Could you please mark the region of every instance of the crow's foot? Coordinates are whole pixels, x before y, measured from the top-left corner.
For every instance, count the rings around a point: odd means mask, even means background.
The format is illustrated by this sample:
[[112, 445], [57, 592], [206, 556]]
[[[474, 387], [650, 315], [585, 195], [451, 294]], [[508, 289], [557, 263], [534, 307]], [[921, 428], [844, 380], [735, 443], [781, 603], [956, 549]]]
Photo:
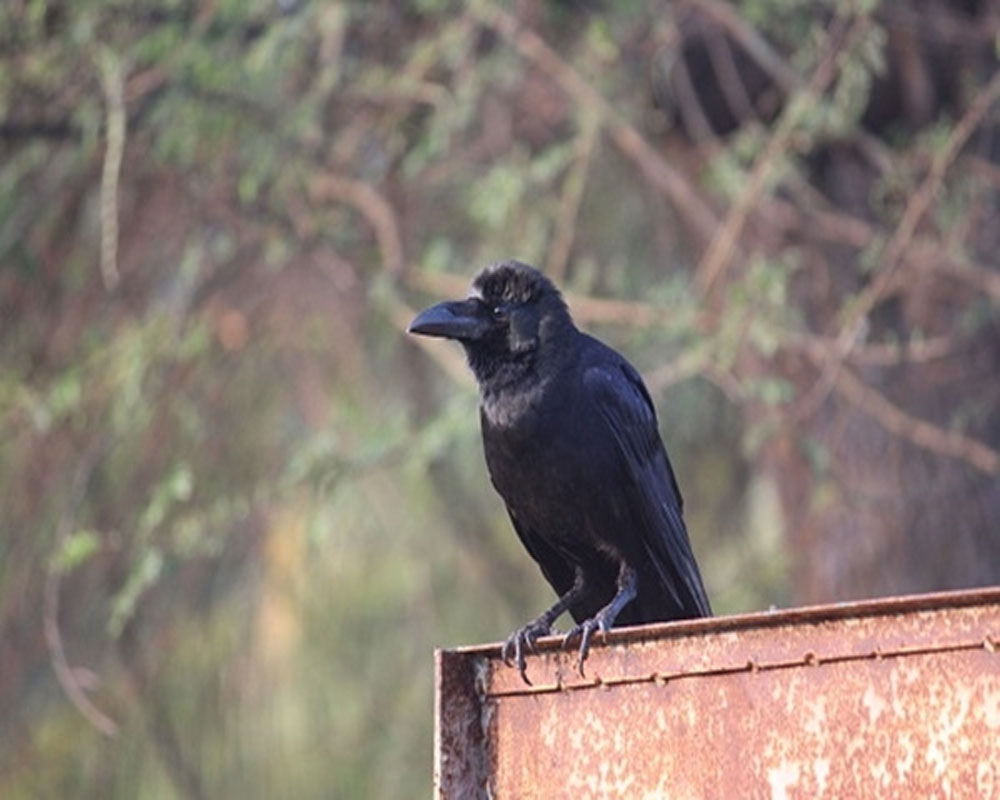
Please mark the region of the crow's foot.
[[507, 666], [517, 666], [519, 672], [522, 679], [526, 684], [532, 685], [526, 674], [525, 650], [537, 653], [535, 642], [539, 637], [549, 635], [551, 631], [551, 623], [546, 620], [544, 616], [531, 622], [512, 633], [503, 646], [501, 653], [502, 659]]
[[581, 676], [585, 678], [584, 667], [584, 662], [588, 656], [591, 640], [595, 632], [599, 631], [605, 635], [611, 626], [606, 608], [598, 612], [595, 616], [580, 623], [567, 633], [563, 640], [563, 648], [567, 647], [576, 636], [580, 635], [580, 644], [578, 653], [577, 668]]

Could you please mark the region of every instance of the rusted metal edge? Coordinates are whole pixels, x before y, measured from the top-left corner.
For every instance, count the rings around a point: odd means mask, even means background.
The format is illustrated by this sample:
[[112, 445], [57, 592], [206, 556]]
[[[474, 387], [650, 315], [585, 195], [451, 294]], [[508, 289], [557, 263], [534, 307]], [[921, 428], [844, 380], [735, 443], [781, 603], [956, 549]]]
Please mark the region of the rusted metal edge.
[[491, 713], [488, 706], [483, 707], [485, 660], [471, 657], [466, 653], [437, 649], [435, 653], [434, 746], [434, 784], [438, 791], [446, 785], [459, 792], [456, 796], [473, 798], [484, 796], [492, 767], [488, 760], [485, 742], [489, 721], [484, 715]]
[[[949, 635], [935, 622], [943, 614], [958, 613], [966, 620], [977, 609], [1000, 607], [1000, 587], [889, 598], [616, 629], [596, 638], [583, 676], [575, 668], [575, 652], [563, 649], [561, 636], [539, 639], [537, 653], [529, 658], [532, 684], [525, 684], [510, 671], [498, 670], [501, 645], [493, 644], [459, 648], [444, 652], [480, 665], [479, 700], [511, 696], [522, 696], [651, 682], [661, 684], [681, 678], [707, 677], [848, 661], [860, 661], [948, 651], [984, 649], [993, 653], [1000, 642], [1000, 628], [976, 626], [963, 630], [951, 624]], [[892, 625], [842, 639], [835, 626], [842, 622], [869, 627], [883, 619], [893, 619]], [[767, 632], [784, 628], [789, 633], [776, 640]], [[672, 642], [668, 650], [659, 649]]]
[[1000, 638], [985, 636], [982, 640], [936, 646], [908, 647], [876, 650], [866, 654], [847, 654], [838, 656], [818, 658], [807, 654], [800, 659], [786, 659], [772, 662], [751, 660], [741, 667], [726, 667], [657, 672], [642, 676], [628, 675], [616, 677], [532, 685], [526, 685], [522, 688], [483, 691], [481, 697], [487, 700], [509, 697], [527, 696], [650, 683], [662, 685], [681, 679], [717, 677], [748, 672], [752, 673], [840, 663], [920, 656], [943, 653], [982, 650], [993, 653], [1000, 649]]
[[[818, 623], [848, 618], [861, 618], [982, 605], [1000, 604], [1000, 585], [974, 589], [889, 597], [765, 611], [629, 627], [614, 628], [605, 635], [595, 638], [593, 646], [624, 644], [710, 633], [720, 633], [759, 628], [777, 627], [798, 623]], [[499, 658], [502, 644], [498, 642], [449, 648], [445, 652], [461, 655], [479, 655], [485, 658]], [[561, 651], [563, 638], [560, 634], [536, 639], [536, 651], [540, 653]]]

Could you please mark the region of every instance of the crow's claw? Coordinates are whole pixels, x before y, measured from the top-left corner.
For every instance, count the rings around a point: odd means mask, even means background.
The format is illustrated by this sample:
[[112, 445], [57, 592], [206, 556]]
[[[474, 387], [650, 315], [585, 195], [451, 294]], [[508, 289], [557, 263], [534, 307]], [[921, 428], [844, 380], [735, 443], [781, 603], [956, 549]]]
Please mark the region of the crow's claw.
[[508, 637], [501, 650], [501, 657], [507, 666], [516, 666], [522, 679], [526, 684], [532, 685], [526, 674], [525, 650], [537, 655], [536, 640], [541, 636], [548, 635], [551, 631], [551, 625], [542, 619], [537, 619], [517, 630]]
[[562, 645], [565, 649], [578, 634], [580, 638], [580, 644], [578, 653], [577, 668], [581, 677], [586, 677], [584, 671], [584, 663], [589, 653], [591, 640], [595, 632], [600, 631], [605, 638], [610, 626], [603, 611], [573, 627], [563, 639]]

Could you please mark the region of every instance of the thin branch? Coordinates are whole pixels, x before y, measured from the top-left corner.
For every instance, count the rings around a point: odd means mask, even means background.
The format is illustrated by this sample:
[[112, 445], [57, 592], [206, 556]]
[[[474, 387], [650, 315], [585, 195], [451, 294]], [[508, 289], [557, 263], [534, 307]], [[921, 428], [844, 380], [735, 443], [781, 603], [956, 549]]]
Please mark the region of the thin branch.
[[[952, 355], [958, 348], [961, 342], [952, 335], [940, 335], [927, 338], [916, 338], [894, 343], [868, 343], [855, 347], [846, 355], [846, 359], [858, 366], [891, 367], [906, 363], [924, 363]], [[786, 349], [807, 350], [824, 353], [824, 358], [834, 353], [838, 345], [837, 340], [806, 334], [790, 334], [783, 345]]]
[[577, 102], [605, 123], [610, 137], [623, 154], [637, 166], [644, 177], [671, 199], [676, 210], [687, 222], [703, 243], [709, 241], [713, 235], [718, 222], [715, 212], [695, 189], [687, 178], [662, 157], [630, 123], [583, 77], [530, 29], [522, 26], [514, 16], [487, 0], [479, 0], [471, 8], [480, 22], [494, 31], [546, 74]]
[[[472, 35], [475, 21], [466, 11], [447, 23], [425, 42], [425, 46], [413, 48], [409, 59], [395, 71], [393, 81], [389, 83], [382, 82], [377, 85], [359, 86], [345, 85], [338, 88], [338, 97], [365, 99], [383, 104], [400, 106], [404, 109], [415, 104], [422, 104], [441, 109], [452, 105], [454, 99], [450, 90], [444, 86], [431, 80], [426, 76], [440, 63], [443, 53], [452, 53], [458, 48], [471, 49], [475, 47], [475, 36]], [[340, 20], [339, 24], [342, 35], [345, 24]], [[329, 87], [323, 87], [324, 95], [330, 91]]]
[[[711, 123], [702, 107], [699, 95], [683, 57], [676, 57], [668, 67], [662, 67], [671, 87], [684, 129], [699, 147], [704, 147], [706, 142], [714, 142], [717, 138]], [[659, 57], [661, 62], [666, 58], [662, 47]]]
[[833, 207], [819, 208], [812, 204], [791, 202], [779, 196], [772, 196], [762, 200], [762, 212], [765, 217], [780, 228], [803, 233], [816, 239], [849, 246], [859, 250], [863, 249], [876, 239], [876, 228], [866, 220]]
[[106, 146], [101, 178], [100, 199], [100, 269], [105, 289], [112, 292], [120, 281], [117, 258], [119, 236], [118, 217], [118, 189], [126, 136], [126, 114], [124, 100], [124, 70], [120, 57], [109, 48], [104, 47], [99, 53], [99, 67], [106, 108]]
[[851, 302], [838, 337], [845, 346], [856, 340], [858, 331], [869, 313], [882, 299], [892, 283], [894, 275], [911, 243], [918, 225], [930, 207], [943, 182], [946, 172], [968, 140], [1000, 95], [1000, 71], [983, 87], [952, 131], [945, 145], [935, 156], [928, 174], [908, 203], [896, 228], [885, 249], [882, 269], [861, 294]]
[[750, 120], [760, 120], [760, 115], [748, 93], [737, 64], [731, 41], [720, 32], [712, 32], [707, 38], [706, 45], [710, 62], [718, 80], [719, 87], [734, 118], [740, 123]]
[[977, 154], [968, 154], [965, 156], [973, 172], [979, 179], [988, 183], [994, 191], [1000, 191], [1000, 166], [988, 160], [987, 158]]
[[971, 261], [964, 262], [954, 258], [948, 259], [938, 259], [923, 257], [916, 261], [921, 268], [947, 275], [970, 285], [989, 296], [993, 303], [1000, 305], [1000, 272], [986, 267]]
[[[43, 599], [43, 627], [45, 640], [57, 681], [72, 704], [88, 722], [109, 739], [118, 733], [118, 725], [91, 701], [77, 676], [77, 671], [69, 665], [59, 625], [59, 594], [62, 576], [62, 570], [52, 564], [46, 577]], [[106, 443], [102, 441], [95, 444], [83, 457], [74, 475], [69, 491], [65, 510], [57, 524], [53, 553], [58, 553], [75, 528], [77, 513], [91, 476], [106, 449]]]
[[745, 386], [735, 375], [731, 369], [725, 369], [709, 363], [700, 375], [713, 383], [726, 397], [732, 405], [739, 407], [746, 401], [747, 392]]
[[664, 159], [633, 126], [623, 121], [617, 121], [610, 124], [609, 133], [611, 138], [625, 156], [634, 162], [643, 176], [672, 201], [674, 208], [691, 226], [693, 231], [702, 242], [709, 242], [715, 234], [719, 221], [715, 212], [685, 177]]
[[353, 206], [366, 218], [373, 229], [385, 269], [392, 275], [397, 276], [402, 273], [404, 265], [403, 249], [397, 216], [390, 202], [369, 183], [359, 180], [331, 173], [325, 173], [314, 180], [310, 187], [310, 195], [314, 202], [328, 202], [332, 200], [339, 200]]
[[447, 88], [433, 82], [425, 81], [417, 83], [404, 83], [381, 84], [377, 86], [354, 86], [338, 91], [337, 96], [340, 102], [362, 101], [387, 106], [395, 106], [406, 109], [414, 105], [425, 105], [439, 110], [452, 103], [453, 99]]
[[717, 0], [688, 0], [691, 5], [697, 8], [718, 23], [740, 46], [771, 78], [787, 95], [801, 84], [797, 74], [763, 36], [745, 21], [731, 4]]
[[564, 181], [564, 187], [555, 225], [555, 229], [546, 264], [548, 274], [559, 283], [564, 278], [575, 238], [577, 220], [595, 147], [598, 139], [598, 123], [593, 117], [585, 116], [578, 139], [575, 158]]
[[671, 361], [645, 374], [645, 382], [650, 392], [655, 394], [672, 385], [678, 383], [705, 372], [707, 368], [707, 359], [704, 350], [692, 349], [682, 353]]
[[842, 367], [836, 373], [835, 390], [849, 400], [860, 410], [880, 423], [886, 430], [927, 450], [964, 461], [988, 475], [1000, 475], [1000, 452], [975, 439], [969, 437], [957, 431], [945, 429], [905, 412], [876, 390], [867, 385], [848, 369]]
[[[776, 196], [765, 200], [765, 211], [767, 218], [786, 227], [801, 230], [821, 239], [850, 246], [860, 250], [872, 244], [877, 236], [877, 229], [868, 221], [834, 209], [823, 210], [793, 204]], [[905, 253], [905, 259], [917, 269], [944, 274], [966, 283], [989, 297], [1000, 306], [1000, 273], [976, 260], [967, 256], [958, 256], [948, 252], [939, 239], [914, 236]], [[880, 299], [886, 299], [889, 288], [906, 286], [898, 281], [891, 281]]]
[[124, 99], [126, 103], [138, 103], [145, 96], [166, 84], [169, 79], [169, 70], [162, 65], [157, 65], [131, 75], [124, 87]]
[[825, 392], [831, 388], [851, 402], [862, 412], [874, 419], [890, 432], [928, 451], [965, 461], [986, 474], [993, 475], [1000, 474], [1000, 453], [982, 442], [956, 431], [943, 428], [902, 410], [878, 391], [865, 383], [843, 364], [843, 353], [839, 352], [837, 342], [830, 343], [815, 337], [807, 338], [803, 337], [795, 340], [797, 349], [809, 356], [823, 371], [816, 385]]
[[821, 56], [809, 82], [801, 91], [803, 96], [789, 98], [769, 140], [754, 162], [743, 188], [729, 212], [724, 223], [700, 261], [695, 274], [695, 282], [703, 295], [707, 295], [724, 274], [737, 253], [737, 244], [749, 214], [764, 192], [766, 184], [788, 147], [803, 114], [810, 105], [807, 100], [821, 96], [839, 73], [839, 63], [850, 45], [869, 23], [867, 17], [857, 17], [845, 34], [846, 22], [838, 18], [833, 31], [827, 35]]

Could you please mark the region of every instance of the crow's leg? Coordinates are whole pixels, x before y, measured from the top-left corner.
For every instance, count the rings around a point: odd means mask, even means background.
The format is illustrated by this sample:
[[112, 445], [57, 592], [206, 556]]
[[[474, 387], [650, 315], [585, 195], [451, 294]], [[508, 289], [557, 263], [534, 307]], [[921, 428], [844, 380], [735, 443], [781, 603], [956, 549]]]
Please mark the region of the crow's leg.
[[638, 580], [636, 571], [623, 561], [620, 566], [617, 582], [617, 592], [610, 602], [589, 619], [579, 624], [564, 637], [563, 644], [564, 648], [578, 634], [581, 638], [577, 666], [581, 676], [584, 676], [584, 662], [589, 652], [590, 642], [595, 631], [600, 630], [604, 635], [608, 631], [623, 608], [636, 597], [638, 589]]
[[[506, 641], [501, 652], [504, 662], [509, 666], [516, 665], [524, 682], [531, 686], [526, 674], [525, 649], [535, 652], [535, 640], [539, 637], [551, 634], [551, 627], [555, 620], [580, 598], [586, 588], [582, 569], [576, 566], [573, 585], [548, 609], [537, 618], [513, 633]], [[511, 659], [513, 654], [513, 664]]]

